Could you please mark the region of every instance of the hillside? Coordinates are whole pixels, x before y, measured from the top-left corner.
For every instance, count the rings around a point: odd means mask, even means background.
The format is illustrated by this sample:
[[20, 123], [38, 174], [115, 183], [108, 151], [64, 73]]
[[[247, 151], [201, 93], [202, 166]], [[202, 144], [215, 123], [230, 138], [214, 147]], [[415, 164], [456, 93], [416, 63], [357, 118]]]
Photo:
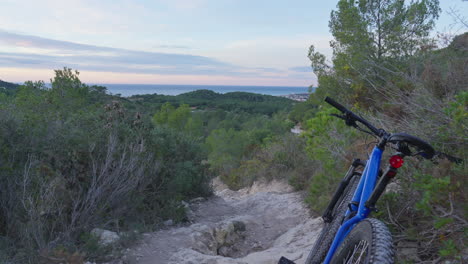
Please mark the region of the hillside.
[[20, 85], [8, 82], [7, 82], [0, 80], [0, 93], [12, 94], [12, 93], [16, 92], [16, 91]]
[[168, 102], [176, 106], [187, 104], [191, 107], [198, 109], [219, 109], [227, 111], [241, 111], [251, 113], [259, 113], [269, 115], [279, 111], [287, 111], [291, 109], [295, 102], [289, 99], [280, 97], [243, 92], [232, 92], [224, 94], [219, 93], [209, 90], [199, 90], [190, 92], [174, 96], [154, 94], [150, 95], [136, 95], [128, 98], [129, 101], [135, 102], [137, 108], [156, 110], [160, 108], [164, 103]]

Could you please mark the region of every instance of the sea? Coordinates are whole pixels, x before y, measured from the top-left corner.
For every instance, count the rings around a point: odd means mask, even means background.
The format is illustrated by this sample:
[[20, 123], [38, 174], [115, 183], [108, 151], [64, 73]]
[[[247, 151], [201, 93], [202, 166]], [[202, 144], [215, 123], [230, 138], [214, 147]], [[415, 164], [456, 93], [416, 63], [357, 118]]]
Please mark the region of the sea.
[[139, 94], [151, 94], [174, 95], [185, 93], [192, 91], [204, 89], [211, 90], [218, 93], [225, 93], [238, 91], [278, 96], [283, 95], [309, 93], [309, 87], [276, 86], [238, 86], [216, 85], [176, 85], [144, 84], [96, 84], [107, 87], [109, 93], [116, 95], [117, 94], [126, 97]]

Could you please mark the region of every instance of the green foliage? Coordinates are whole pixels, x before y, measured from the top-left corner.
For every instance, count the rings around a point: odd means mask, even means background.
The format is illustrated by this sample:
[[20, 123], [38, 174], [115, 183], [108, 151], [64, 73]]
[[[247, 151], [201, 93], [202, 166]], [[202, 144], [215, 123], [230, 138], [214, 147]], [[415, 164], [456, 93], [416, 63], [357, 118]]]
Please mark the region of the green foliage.
[[315, 104], [310, 100], [306, 100], [308, 101], [296, 103], [289, 114], [288, 118], [292, 121], [296, 123], [303, 123], [307, 120], [313, 117], [314, 115], [317, 111], [317, 104]]
[[454, 222], [454, 220], [453, 218], [449, 218], [441, 217], [442, 218], [437, 218], [434, 223], [434, 228], [439, 229], [443, 228], [445, 226]]
[[330, 22], [330, 28], [335, 40], [333, 44], [335, 55], [338, 53], [355, 56], [360, 56], [364, 55], [362, 59], [375, 59], [379, 60], [384, 57], [391, 58], [395, 58], [413, 55], [421, 45], [427, 44], [427, 37], [434, 24], [434, 20], [437, 19], [440, 11], [438, 0], [420, 1], [415, 1], [405, 4], [405, 1], [391, 0], [380, 1], [374, 0], [355, 1], [345, 0], [340, 0], [337, 5], [338, 11], [332, 11]]
[[232, 128], [228, 129], [221, 128], [219, 129], [213, 130], [207, 138], [206, 143], [210, 153], [208, 157], [212, 169], [219, 171], [225, 170], [227, 171], [234, 168], [238, 166], [239, 162], [243, 155], [246, 149], [246, 147], [252, 143], [247, 132], [243, 131], [237, 131]]
[[370, 0], [362, 1], [340, 0], [337, 5], [337, 10], [332, 11], [329, 26], [334, 39], [332, 43], [333, 53], [333, 67], [327, 65], [322, 54], [316, 52], [312, 45], [309, 51], [309, 57], [320, 84], [314, 97], [322, 98], [320, 93], [325, 93], [341, 100], [345, 99], [360, 107], [366, 107], [375, 106], [374, 101], [386, 101], [385, 94], [391, 94], [391, 89], [396, 89], [395, 84], [398, 75], [393, 73], [400, 71], [404, 72], [410, 65], [411, 56], [434, 45], [428, 36], [440, 11], [438, 0], [405, 2], [397, 0], [388, 0], [382, 1]]
[[416, 209], [422, 210], [425, 214], [430, 215], [431, 213], [433, 204], [442, 202], [446, 199], [446, 195], [449, 190], [450, 184], [450, 177], [446, 176], [441, 178], [436, 178], [431, 175], [426, 175], [415, 175], [416, 179], [415, 188], [422, 191], [422, 197], [418, 203], [416, 203]]
[[100, 256], [105, 255], [102, 253], [108, 250], [108, 249], [100, 244], [99, 241], [99, 237], [96, 236], [91, 233], [87, 232], [80, 234], [79, 241], [79, 243], [83, 244], [81, 245], [82, 249], [87, 253], [87, 257], [93, 259]]
[[[449, 121], [445, 126], [440, 126], [438, 130], [438, 134], [444, 142], [451, 141], [457, 141], [461, 143], [468, 127], [468, 92], [463, 91], [456, 95], [453, 101], [443, 109]], [[463, 155], [464, 152], [461, 152], [460, 155]], [[464, 143], [466, 144], [466, 139]]]
[[[17, 90], [20, 85], [12, 83], [7, 82], [0, 80], [0, 98], [4, 96], [10, 96], [15, 94]], [[1, 102], [1, 98], [0, 100]]]
[[242, 159], [239, 164], [221, 177], [228, 186], [234, 189], [238, 189], [242, 187], [249, 186], [255, 181], [285, 180], [289, 182], [295, 189], [300, 190], [304, 189], [309, 176], [314, 173], [315, 169], [314, 163], [308, 156], [305, 150], [305, 139], [294, 134], [288, 133], [276, 137], [270, 140], [261, 146], [256, 148], [251, 155]]
[[160, 95], [156, 94], [150, 95], [136, 95], [129, 98], [129, 102], [134, 102], [133, 106], [139, 111], [144, 112], [153, 113], [159, 110], [163, 104], [168, 103], [174, 106], [178, 106], [186, 104], [199, 110], [210, 110], [217, 109], [232, 112], [240, 112], [242, 113], [272, 115], [279, 111], [289, 110], [295, 102], [286, 98], [267, 95], [263, 95], [244, 92], [232, 92], [224, 94], [220, 94], [209, 90], [199, 90], [174, 96]]
[[444, 241], [442, 248], [439, 250], [439, 254], [443, 257], [452, 257], [456, 256], [459, 252], [455, 243], [453, 240], [449, 239], [449, 240]]
[[[254, 176], [239, 172], [244, 170], [239, 168], [244, 161], [247, 162], [257, 150], [263, 147], [271, 141], [275, 141], [275, 138], [290, 132], [293, 123], [286, 119], [287, 113], [281, 112], [275, 114], [271, 117], [263, 115], [259, 115], [235, 112], [226, 113], [221, 122], [217, 122], [217, 127], [210, 132], [206, 139], [206, 146], [208, 153], [208, 161], [214, 173], [220, 175], [223, 180], [232, 188], [237, 189], [251, 184]], [[209, 121], [212, 122], [217, 120], [215, 118]]]
[[[151, 146], [155, 152], [156, 156], [160, 161], [159, 177], [159, 181], [154, 188], [163, 188], [165, 194], [181, 199], [192, 197], [198, 195], [209, 195], [208, 183], [209, 179], [205, 172], [207, 168], [201, 163], [206, 157], [201, 145], [196, 142], [185, 134], [169, 128], [156, 127], [151, 132], [152, 139]], [[152, 205], [152, 201], [150, 198], [147, 202]]]
[[340, 120], [329, 115], [336, 112], [335, 108], [327, 107], [317, 112], [314, 118], [308, 120], [306, 124], [307, 132], [307, 145], [306, 149], [311, 159], [314, 160], [317, 167], [311, 178], [308, 195], [306, 201], [314, 211], [320, 211], [324, 209], [331, 197], [336, 187], [336, 183], [342, 178], [348, 162], [347, 157], [343, 155], [344, 150], [339, 149], [345, 146], [350, 145], [357, 136], [355, 132], [351, 130]]
[[[170, 217], [175, 220], [184, 220], [185, 210], [181, 205], [181, 200], [210, 194], [208, 169], [201, 163], [206, 157], [201, 144], [177, 130], [184, 125], [189, 113], [187, 106], [182, 106], [170, 113], [167, 119], [168, 127], [158, 124], [152, 124], [149, 119], [139, 113], [131, 112], [123, 106], [121, 98], [107, 95], [104, 87], [84, 85], [78, 78], [78, 73], [67, 68], [57, 71], [50, 89], [46, 88], [43, 82], [28, 82], [18, 88], [15, 95], [2, 98], [0, 117], [0, 183], [3, 187], [0, 191], [0, 237], [12, 242], [14, 250], [4, 251], [9, 259], [19, 263], [37, 263], [37, 252], [49, 252], [44, 254], [51, 257], [83, 258], [79, 255], [68, 253], [79, 249], [87, 252], [89, 256], [101, 254], [103, 250], [96, 248], [95, 238], [82, 236], [95, 227], [115, 229], [139, 225], [154, 227], [164, 219]], [[66, 245], [66, 251], [60, 251], [56, 245]]]
[[170, 103], [165, 103], [161, 108], [161, 110], [155, 113], [153, 117], [153, 121], [157, 124], [162, 125], [166, 125], [171, 128], [178, 130], [185, 130], [187, 125], [189, 129], [194, 125], [193, 122], [194, 122], [191, 118], [190, 107], [185, 104], [180, 105], [178, 108], [174, 108]]
[[169, 115], [170, 115], [174, 112], [175, 108], [169, 103], [167, 102], [161, 106], [161, 108], [153, 117], [153, 121], [157, 124], [164, 124], [168, 123]]

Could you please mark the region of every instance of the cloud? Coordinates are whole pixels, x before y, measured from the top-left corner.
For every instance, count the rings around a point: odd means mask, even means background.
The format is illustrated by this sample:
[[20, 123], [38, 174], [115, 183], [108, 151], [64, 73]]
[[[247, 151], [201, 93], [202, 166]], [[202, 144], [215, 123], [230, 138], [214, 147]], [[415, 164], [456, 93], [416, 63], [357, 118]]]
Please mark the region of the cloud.
[[27, 35], [23, 35], [9, 32], [4, 30], [0, 30], [0, 42], [6, 45], [19, 47], [26, 48], [35, 48], [50, 49], [70, 51], [97, 51], [108, 50], [108, 48], [104, 48], [96, 46], [75, 43], [71, 42], [55, 40], [43, 38], [35, 36]]
[[[100, 59], [104, 59], [109, 62], [125, 63], [146, 64], [171, 65], [227, 65], [224, 63], [207, 57], [184, 54], [178, 54], [151, 52], [136, 51], [97, 46], [43, 38], [35, 36], [15, 34], [0, 30], [0, 42], [9, 46], [19, 47], [27, 49], [43, 49], [52, 54], [57, 53], [62, 53], [71, 54], [67, 59], [86, 59], [91, 61], [95, 61]], [[77, 55], [75, 54], [89, 54], [87, 55]], [[52, 55], [49, 59], [53, 59]]]
[[307, 56], [310, 45], [313, 44], [316, 48], [316, 50], [331, 58], [332, 51], [329, 45], [330, 35], [297, 34], [297, 35], [286, 37], [279, 35], [275, 36], [261, 37], [242, 40], [237, 40], [226, 44], [223, 48], [213, 52], [213, 51], [204, 54], [208, 56], [214, 56], [224, 61], [229, 61], [233, 63], [251, 67], [269, 67], [282, 69], [286, 70], [300, 65], [308, 65], [310, 61]]
[[0, 45], [12, 47], [17, 52], [0, 52], [0, 64], [12, 67], [47, 68], [61, 68], [65, 66], [81, 70], [123, 72], [131, 73], [164, 74], [206, 74], [219, 75], [223, 74], [238, 75], [269, 75], [282, 72], [274, 68], [249, 68], [232, 65], [210, 57], [187, 54], [181, 54], [139, 51], [106, 47], [49, 39], [35, 36], [18, 34], [0, 30]]
[[301, 72], [310, 73], [312, 72], [312, 68], [309, 66], [300, 66], [296, 67], [292, 67], [288, 69], [291, 71], [296, 72]]
[[160, 48], [175, 49], [190, 49], [190, 47], [189, 46], [177, 45], [158, 45], [154, 47]]
[[186, 10], [192, 10], [198, 8], [199, 8], [205, 5], [207, 1], [205, 0], [164, 0], [160, 1], [162, 2], [169, 6], [181, 10], [179, 9]]

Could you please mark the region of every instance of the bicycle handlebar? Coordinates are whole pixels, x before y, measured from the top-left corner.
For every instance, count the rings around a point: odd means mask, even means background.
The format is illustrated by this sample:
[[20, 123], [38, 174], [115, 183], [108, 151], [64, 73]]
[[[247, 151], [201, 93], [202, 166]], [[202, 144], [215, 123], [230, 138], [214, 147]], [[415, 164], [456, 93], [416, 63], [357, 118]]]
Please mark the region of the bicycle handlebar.
[[365, 119], [357, 115], [339, 103], [335, 101], [330, 97], [326, 97], [325, 101], [340, 111], [344, 114], [343, 116], [335, 115], [340, 118], [344, 119], [347, 125], [352, 126], [361, 130], [357, 125], [356, 122], [359, 122], [366, 126], [372, 133], [381, 138], [385, 136], [387, 141], [392, 143], [405, 142], [411, 145], [416, 147], [421, 150], [420, 155], [427, 159], [431, 159], [436, 153], [439, 156], [444, 157], [453, 162], [459, 163], [463, 161], [462, 160], [444, 153], [436, 152], [432, 146], [423, 140], [413, 136], [404, 133], [388, 134], [385, 130], [376, 128]]
[[328, 103], [339, 110], [344, 113], [349, 112], [351, 112], [342, 105], [335, 101], [331, 98], [327, 96], [324, 101]]
[[368, 121], [352, 112], [342, 105], [335, 101], [331, 98], [326, 96], [325, 101], [340, 111], [345, 115], [344, 119], [346, 120], [346, 125], [351, 125], [357, 121], [361, 123], [371, 130], [376, 136], [381, 137], [385, 135], [386, 133], [383, 129], [379, 129], [374, 126], [368, 122]]

